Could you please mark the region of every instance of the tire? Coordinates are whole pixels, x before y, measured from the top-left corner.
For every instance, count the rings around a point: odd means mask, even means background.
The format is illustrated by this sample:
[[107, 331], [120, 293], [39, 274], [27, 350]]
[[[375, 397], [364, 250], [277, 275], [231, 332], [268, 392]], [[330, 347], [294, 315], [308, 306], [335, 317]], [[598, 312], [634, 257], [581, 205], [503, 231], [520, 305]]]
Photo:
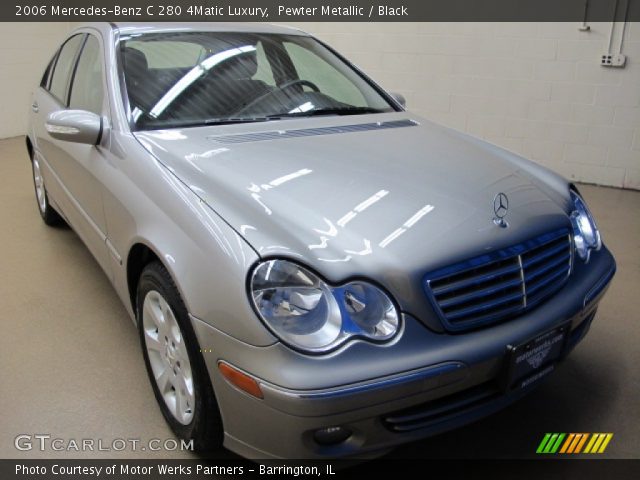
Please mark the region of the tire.
[[212, 452], [222, 447], [223, 429], [220, 413], [206, 366], [185, 306], [169, 273], [159, 262], [152, 262], [145, 267], [139, 279], [137, 291], [137, 317], [140, 340], [147, 372], [157, 401], [165, 419], [177, 437], [188, 442], [193, 440], [194, 450], [201, 452]]
[[32, 159], [32, 174], [37, 204], [39, 212], [45, 224], [49, 226], [57, 226], [65, 223], [62, 218], [49, 203], [48, 196], [44, 182], [44, 178], [42, 174], [39, 160], [35, 155]]

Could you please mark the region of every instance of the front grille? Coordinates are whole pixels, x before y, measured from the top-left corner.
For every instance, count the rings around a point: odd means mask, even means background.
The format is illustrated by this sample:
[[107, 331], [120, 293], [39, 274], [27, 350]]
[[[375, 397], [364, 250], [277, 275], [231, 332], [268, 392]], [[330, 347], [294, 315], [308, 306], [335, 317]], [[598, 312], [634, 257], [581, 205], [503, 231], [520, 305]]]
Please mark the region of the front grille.
[[565, 284], [571, 271], [572, 257], [572, 244], [568, 229], [561, 229], [535, 238], [523, 243], [464, 261], [426, 275], [425, 280], [426, 289], [446, 329], [456, 331], [464, 330], [515, 317], [551, 296]]

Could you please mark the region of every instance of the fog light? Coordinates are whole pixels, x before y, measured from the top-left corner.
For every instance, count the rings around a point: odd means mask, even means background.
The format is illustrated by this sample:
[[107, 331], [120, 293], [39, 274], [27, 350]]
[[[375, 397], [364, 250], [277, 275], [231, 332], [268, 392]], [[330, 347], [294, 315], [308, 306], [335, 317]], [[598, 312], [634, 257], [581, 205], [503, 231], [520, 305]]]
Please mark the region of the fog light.
[[338, 426], [331, 426], [333, 427], [328, 427], [317, 430], [314, 434], [314, 440], [320, 445], [326, 446], [339, 444], [345, 441], [352, 435], [352, 431], [346, 427]]

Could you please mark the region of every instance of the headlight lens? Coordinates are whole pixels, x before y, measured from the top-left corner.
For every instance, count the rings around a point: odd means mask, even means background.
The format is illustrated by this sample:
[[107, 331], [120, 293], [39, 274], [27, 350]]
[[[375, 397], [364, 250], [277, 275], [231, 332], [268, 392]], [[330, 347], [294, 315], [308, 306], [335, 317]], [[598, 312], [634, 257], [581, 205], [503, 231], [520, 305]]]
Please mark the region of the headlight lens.
[[571, 220], [573, 228], [575, 248], [580, 258], [586, 262], [589, 258], [591, 250], [598, 250], [601, 246], [601, 236], [594, 220], [584, 200], [575, 191], [570, 191], [571, 197], [574, 206], [574, 210], [571, 214]]
[[258, 265], [253, 272], [250, 283], [251, 296], [257, 312], [272, 332], [286, 343], [296, 348], [311, 352], [326, 352], [340, 345], [352, 337], [359, 337], [377, 341], [389, 340], [397, 331], [399, 324], [399, 315], [393, 303], [385, 293], [374, 285], [360, 281], [333, 288], [312, 272], [292, 262], [284, 260], [269, 260]]

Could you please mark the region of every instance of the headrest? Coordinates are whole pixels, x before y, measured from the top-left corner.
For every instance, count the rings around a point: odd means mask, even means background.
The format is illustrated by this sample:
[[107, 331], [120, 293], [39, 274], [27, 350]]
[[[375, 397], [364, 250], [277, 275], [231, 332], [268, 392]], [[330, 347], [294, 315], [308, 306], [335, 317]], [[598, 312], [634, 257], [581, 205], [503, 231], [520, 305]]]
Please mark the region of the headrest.
[[147, 59], [144, 53], [137, 49], [129, 47], [125, 47], [123, 56], [125, 72], [131, 75], [138, 75], [144, 73], [148, 70], [148, 64]]
[[215, 74], [231, 80], [247, 80], [252, 78], [257, 72], [257, 55], [255, 51], [245, 52], [233, 56], [219, 64], [215, 70]]

